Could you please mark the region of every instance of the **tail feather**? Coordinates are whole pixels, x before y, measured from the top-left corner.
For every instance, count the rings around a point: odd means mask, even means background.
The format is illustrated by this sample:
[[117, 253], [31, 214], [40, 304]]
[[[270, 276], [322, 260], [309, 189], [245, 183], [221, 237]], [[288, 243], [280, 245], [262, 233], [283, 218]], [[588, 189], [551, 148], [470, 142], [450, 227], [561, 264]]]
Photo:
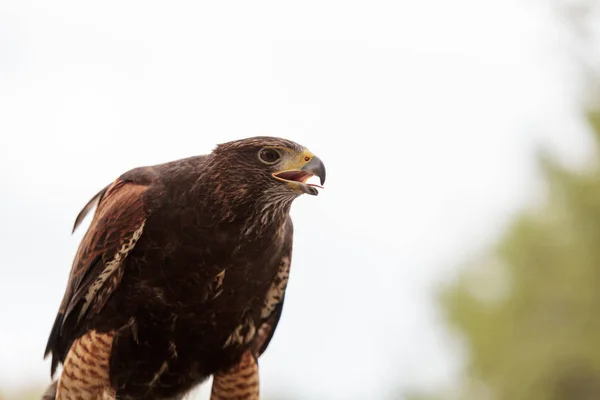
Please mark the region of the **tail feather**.
[[44, 359], [50, 354], [52, 354], [51, 371], [51, 377], [53, 377], [59, 362], [59, 358], [57, 346], [59, 341], [58, 342], [58, 337], [60, 334], [60, 330], [62, 325], [63, 319], [63, 314], [59, 312], [52, 327], [44, 354]]

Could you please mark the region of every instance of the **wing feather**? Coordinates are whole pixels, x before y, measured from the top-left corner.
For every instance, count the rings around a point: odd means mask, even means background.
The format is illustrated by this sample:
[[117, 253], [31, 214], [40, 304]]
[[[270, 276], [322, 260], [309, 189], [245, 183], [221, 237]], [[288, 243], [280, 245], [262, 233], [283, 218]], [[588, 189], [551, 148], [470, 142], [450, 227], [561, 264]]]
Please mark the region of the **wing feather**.
[[52, 352], [51, 376], [53, 375], [59, 362], [63, 362], [71, 345], [76, 338], [74, 336], [83, 319], [90, 318], [99, 313], [110, 296], [119, 285], [123, 272], [123, 261], [142, 234], [147, 214], [143, 196], [148, 187], [148, 183], [140, 184], [130, 180], [119, 179], [99, 192], [87, 203], [77, 217], [74, 228], [78, 226], [93, 207], [97, 208], [89, 228], [82, 240], [74, 259], [66, 291], [53, 327], [51, 331], [45, 352], [45, 356]]
[[280, 319], [284, 303], [286, 290], [291, 266], [293, 239], [293, 226], [291, 218], [289, 217], [282, 233], [284, 237], [279, 269], [276, 274], [272, 279], [270, 287], [261, 310], [261, 317], [262, 321], [257, 330], [253, 345], [253, 352], [257, 358], [261, 356], [267, 348], [271, 341]]
[[72, 234], [76, 230], [83, 220], [92, 209], [97, 206], [102, 199], [104, 195], [107, 191], [111, 185], [108, 185], [91, 198], [88, 202], [79, 213], [76, 218], [72, 231]]

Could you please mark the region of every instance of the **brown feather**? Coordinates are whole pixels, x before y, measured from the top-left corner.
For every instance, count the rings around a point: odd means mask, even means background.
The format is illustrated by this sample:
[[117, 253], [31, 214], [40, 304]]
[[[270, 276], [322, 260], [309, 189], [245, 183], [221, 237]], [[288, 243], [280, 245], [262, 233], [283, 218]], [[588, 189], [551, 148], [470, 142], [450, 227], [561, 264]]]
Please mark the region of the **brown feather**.
[[111, 185], [108, 185], [91, 198], [88, 202], [79, 213], [76, 218], [72, 231], [72, 233], [75, 231], [87, 215], [91, 210], [93, 208], [97, 206], [108, 189]]
[[62, 373], [58, 381], [56, 393], [56, 400], [99, 399], [114, 398], [114, 390], [110, 387], [109, 368], [109, 359], [114, 333], [98, 333], [94, 331], [89, 331], [73, 343], [65, 360]]
[[[72, 295], [65, 296], [61, 310], [65, 312], [65, 319], [81, 300], [92, 281], [88, 275], [91, 271], [104, 269], [106, 263], [112, 261], [119, 252], [120, 248], [135, 234], [144, 223], [146, 215], [142, 201], [142, 194], [146, 190], [145, 186], [139, 185], [117, 180], [114, 184], [108, 187], [103, 196], [102, 202], [99, 206], [89, 229], [82, 241], [76, 255], [67, 293]], [[98, 275], [102, 272], [98, 271]]]
[[222, 373], [215, 374], [212, 387], [210, 400], [260, 400], [258, 364], [256, 358], [249, 352], [245, 352], [239, 363], [227, 371]]
[[[63, 361], [73, 339], [63, 339], [64, 330], [76, 331], [80, 321], [89, 312], [98, 313], [102, 308], [113, 291], [117, 288], [123, 273], [121, 266], [123, 260], [139, 236], [147, 215], [143, 201], [143, 194], [148, 187], [119, 179], [101, 191], [88, 202], [78, 217], [80, 221], [96, 202], [98, 202], [97, 210], [89, 228], [81, 242], [75, 257], [68, 284], [55, 324], [52, 329], [46, 350], [46, 356], [52, 351], [53, 357], [51, 373], [53, 376], [58, 360]], [[75, 320], [70, 316], [75, 309], [80, 310]], [[107, 271], [107, 266], [111, 267], [112, 271]]]

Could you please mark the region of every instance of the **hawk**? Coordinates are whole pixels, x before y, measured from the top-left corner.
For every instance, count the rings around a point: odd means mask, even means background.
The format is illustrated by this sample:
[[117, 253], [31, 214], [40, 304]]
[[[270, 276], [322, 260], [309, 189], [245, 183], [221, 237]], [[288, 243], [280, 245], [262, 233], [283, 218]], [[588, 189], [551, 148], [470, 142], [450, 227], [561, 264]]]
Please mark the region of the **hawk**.
[[292, 254], [293, 225], [289, 214], [292, 201], [302, 194], [317, 195], [320, 186], [307, 181], [315, 175], [324, 183], [326, 174], [323, 162], [303, 146], [281, 138], [261, 136], [228, 142], [216, 146], [211, 153], [128, 171], [95, 195], [76, 218], [74, 231], [94, 206], [96, 211], [76, 253], [62, 302], [49, 336], [45, 356], [52, 355], [51, 377], [62, 363], [61, 375], [48, 389], [44, 398], [60, 400], [85, 399], [179, 399], [210, 376], [214, 376], [211, 400], [240, 399], [259, 399], [258, 359], [268, 346], [282, 313]]

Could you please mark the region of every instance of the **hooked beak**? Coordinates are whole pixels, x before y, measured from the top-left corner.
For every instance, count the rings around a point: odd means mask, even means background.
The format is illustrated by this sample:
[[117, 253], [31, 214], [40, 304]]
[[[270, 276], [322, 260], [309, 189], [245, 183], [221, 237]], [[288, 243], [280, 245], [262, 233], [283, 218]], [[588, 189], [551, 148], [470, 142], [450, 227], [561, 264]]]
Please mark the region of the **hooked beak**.
[[[273, 174], [276, 179], [287, 182], [292, 188], [299, 190], [303, 193], [314, 195], [318, 195], [317, 187], [322, 188], [326, 178], [326, 170], [322, 161], [316, 156], [308, 151], [302, 153], [300, 161], [288, 164], [283, 171]], [[305, 182], [312, 176], [316, 176], [319, 177], [320, 185], [313, 184]]]
[[310, 161], [301, 168], [301, 170], [314, 176], [319, 177], [320, 181], [320, 185], [323, 185], [325, 183], [326, 175], [326, 170], [324, 165], [322, 161], [315, 155]]

